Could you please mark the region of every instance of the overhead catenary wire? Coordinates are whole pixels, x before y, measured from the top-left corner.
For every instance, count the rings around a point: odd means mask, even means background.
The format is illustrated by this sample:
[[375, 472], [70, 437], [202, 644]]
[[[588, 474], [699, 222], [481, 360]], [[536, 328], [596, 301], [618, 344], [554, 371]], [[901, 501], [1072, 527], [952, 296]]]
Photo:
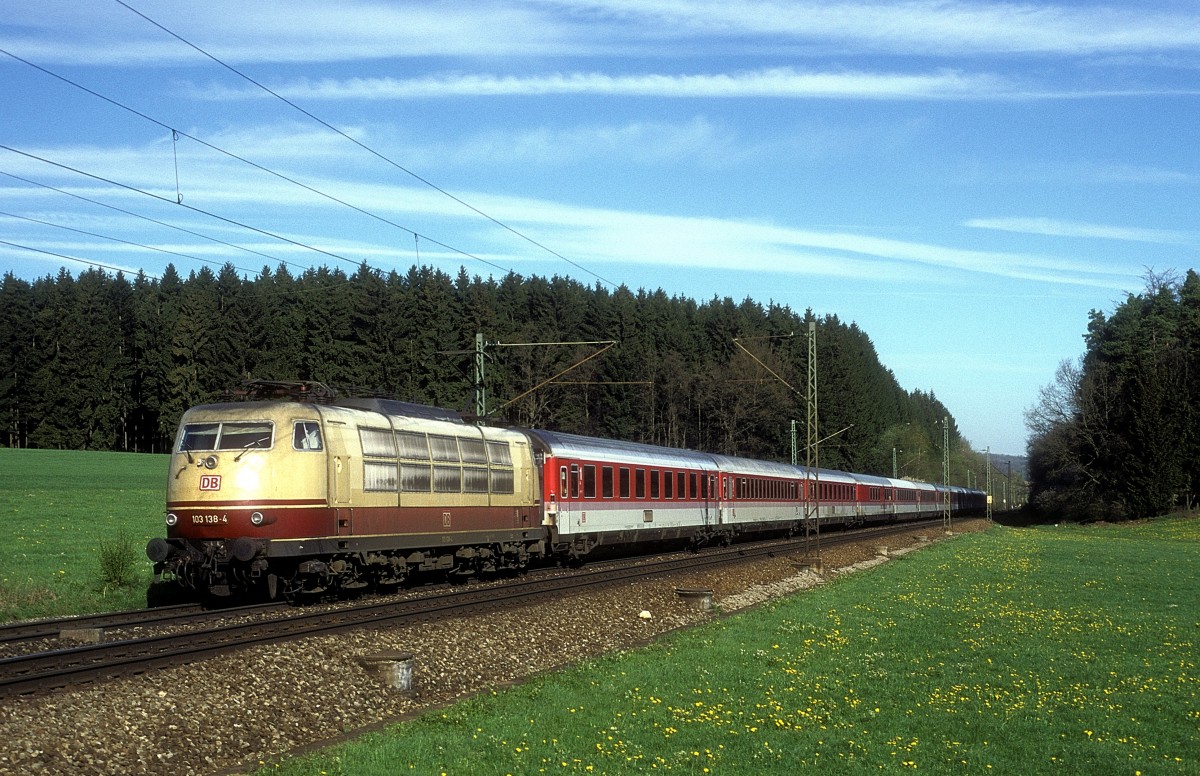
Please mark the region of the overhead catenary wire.
[[[337, 253], [307, 244], [279, 234], [184, 203], [175, 201], [149, 191], [95, 174], [21, 150], [0, 143], [0, 150], [4, 150], [89, 178], [164, 202], [177, 205], [199, 214], [311, 251], [357, 266], [361, 263]], [[289, 262], [283, 263], [306, 270], [305, 266]]]
[[[11, 242], [6, 240], [0, 239], [0, 245], [4, 245], [18, 249], [51, 256], [61, 259], [112, 271], [119, 274], [125, 274], [127, 270], [109, 265], [38, 248], [26, 245]], [[139, 270], [142, 275], [157, 280], [162, 279], [158, 276], [147, 273], [143, 270]]]
[[337, 134], [375, 157], [461, 205], [499, 227], [610, 286], [616, 288], [617, 284], [558, 252], [489, 214], [362, 142], [212, 54], [122, 0], [115, 0], [118, 4], [205, 57], [279, 100], [329, 130]]
[[[122, 239], [102, 234], [26, 216], [0, 211], [0, 216], [24, 221], [80, 234], [100, 239], [184, 258], [221, 266], [228, 262], [205, 258]], [[236, 270], [246, 273], [254, 273], [255, 271], [229, 264]]]
[[[0, 52], [44, 74], [69, 85], [170, 132], [174, 141], [180, 135], [204, 147], [340, 205], [366, 216], [413, 235], [415, 240], [420, 235], [433, 244], [459, 255], [507, 273], [516, 274], [514, 270], [420, 233], [410, 228], [272, 169], [174, 127], [121, 102], [98, 92], [71, 79], [28, 60], [1, 47]], [[173, 203], [209, 215], [213, 215], [184, 204], [179, 182], [176, 161], [176, 197]], [[335, 254], [328, 254], [336, 258], [347, 260]], [[157, 197], [165, 201], [172, 201], [162, 197]]]
[[0, 170], [1, 175], [35, 186], [39, 187], [101, 207], [108, 209], [167, 228], [187, 234], [276, 262], [286, 264], [285, 260], [250, 248], [232, 243], [189, 229], [106, 203], [41, 182]]

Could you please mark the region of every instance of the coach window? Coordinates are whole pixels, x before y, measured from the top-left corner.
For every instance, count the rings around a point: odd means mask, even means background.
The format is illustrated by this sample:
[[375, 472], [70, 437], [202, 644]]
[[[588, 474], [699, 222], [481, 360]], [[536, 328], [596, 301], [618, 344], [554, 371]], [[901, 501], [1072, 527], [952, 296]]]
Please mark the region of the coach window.
[[318, 451], [322, 450], [322, 443], [319, 424], [313, 421], [298, 421], [294, 423], [293, 445], [295, 450]]
[[636, 498], [640, 500], [646, 497], [645, 477], [646, 473], [645, 470], [639, 469], [634, 471], [635, 481], [635, 486], [636, 490], [635, 494]]
[[614, 497], [614, 469], [610, 466], [604, 466], [601, 470], [601, 493], [603, 498], [610, 499]]
[[658, 499], [660, 496], [660, 471], [651, 469], [653, 470], [649, 470], [650, 488], [650, 499]]
[[665, 471], [663, 474], [663, 495], [664, 499], [674, 499], [674, 480], [673, 473], [669, 471]]
[[619, 470], [619, 496], [623, 499], [629, 498], [631, 494], [630, 485], [630, 470], [626, 467], [621, 467]]
[[580, 490], [580, 473], [578, 464], [570, 464], [570, 496], [573, 500], [579, 498]]
[[596, 465], [583, 465], [583, 492], [584, 498], [589, 498], [594, 499], [596, 496]]

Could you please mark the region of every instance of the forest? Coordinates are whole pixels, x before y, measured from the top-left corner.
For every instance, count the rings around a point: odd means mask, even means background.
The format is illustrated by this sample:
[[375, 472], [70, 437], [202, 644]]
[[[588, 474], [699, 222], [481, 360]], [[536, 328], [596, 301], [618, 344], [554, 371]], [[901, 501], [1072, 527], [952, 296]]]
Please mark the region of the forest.
[[754, 301], [715, 297], [704, 303], [664, 293], [510, 274], [499, 280], [414, 266], [407, 273], [383, 272], [362, 264], [353, 274], [322, 267], [292, 275], [284, 265], [244, 278], [229, 264], [215, 271], [204, 266], [183, 277], [170, 265], [159, 278], [87, 269], [76, 276], [66, 270], [30, 282], [5, 274], [0, 297], [0, 446], [160, 452], [168, 450], [182, 411], [196, 404], [215, 401], [248, 379], [321, 381], [347, 395], [383, 395], [475, 413], [475, 337], [484, 341], [486, 413], [491, 420], [611, 438], [785, 461], [792, 456], [794, 420], [801, 464], [805, 461], [809, 322], [815, 321], [821, 466], [940, 482], [943, 478], [943, 418], [948, 418], [952, 484], [980, 486], [984, 462], [960, 436], [949, 411], [930, 393], [904, 389], [878, 358], [869, 336], [854, 324]]
[[1195, 506], [1200, 485], [1200, 276], [1192, 269], [1181, 282], [1170, 273], [1149, 273], [1144, 292], [1130, 295], [1109, 315], [1093, 310], [1088, 324], [1085, 353], [1077, 362], [1065, 361], [1060, 366], [1053, 382], [1042, 389], [1038, 402], [1028, 410], [1030, 502], [1043, 513], [1071, 519], [1124, 519], [1149, 517]]

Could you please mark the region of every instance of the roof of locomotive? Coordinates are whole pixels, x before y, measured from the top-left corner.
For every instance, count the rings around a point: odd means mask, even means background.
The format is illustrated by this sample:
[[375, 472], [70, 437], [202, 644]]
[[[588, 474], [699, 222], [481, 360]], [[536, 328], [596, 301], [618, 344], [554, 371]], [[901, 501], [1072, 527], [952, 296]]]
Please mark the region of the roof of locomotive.
[[409, 402], [378, 398], [344, 398], [329, 402], [333, 406], [344, 407], [393, 416], [410, 417], [428, 420], [436, 420], [466, 425], [465, 421], [460, 413], [454, 410]]
[[196, 405], [188, 409], [189, 414], [225, 413], [237, 416], [265, 416], [285, 407], [306, 407], [318, 412], [325, 408], [345, 409], [395, 417], [442, 421], [462, 425], [466, 425], [461, 415], [456, 411], [399, 401], [372, 398], [368, 399], [351, 398], [329, 402], [310, 402], [287, 398], [226, 402]]

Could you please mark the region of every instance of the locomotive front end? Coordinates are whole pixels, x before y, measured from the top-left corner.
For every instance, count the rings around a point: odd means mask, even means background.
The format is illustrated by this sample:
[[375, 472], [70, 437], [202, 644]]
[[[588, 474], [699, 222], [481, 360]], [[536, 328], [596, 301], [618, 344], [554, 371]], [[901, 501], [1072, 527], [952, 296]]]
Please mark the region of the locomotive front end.
[[330, 534], [325, 446], [320, 414], [313, 405], [291, 402], [253, 402], [196, 406], [183, 415], [173, 448], [167, 486], [166, 537], [152, 539], [146, 553], [154, 563], [155, 578], [148, 595], [151, 605], [182, 588], [213, 597], [241, 596], [257, 593], [275, 597], [278, 581], [267, 562], [268, 544], [274, 540]]

